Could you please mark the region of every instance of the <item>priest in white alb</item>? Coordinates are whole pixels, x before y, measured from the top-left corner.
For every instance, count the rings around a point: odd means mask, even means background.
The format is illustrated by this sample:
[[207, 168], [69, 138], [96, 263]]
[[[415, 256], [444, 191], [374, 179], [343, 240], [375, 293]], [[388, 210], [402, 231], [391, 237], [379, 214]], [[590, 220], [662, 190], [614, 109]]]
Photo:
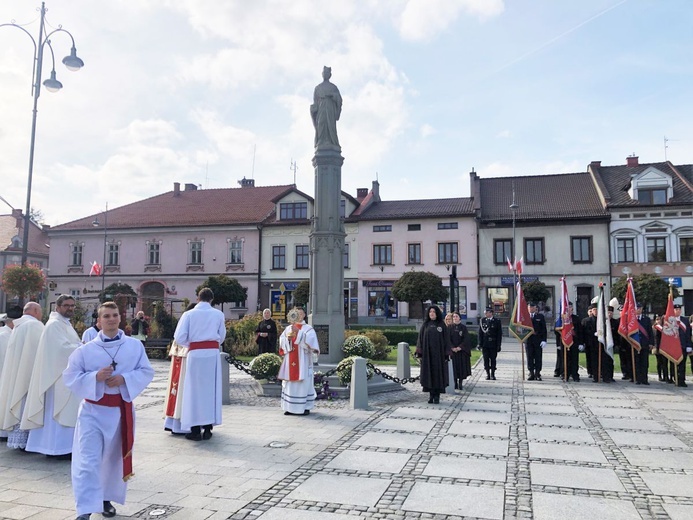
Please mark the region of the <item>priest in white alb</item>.
[[21, 318], [14, 320], [14, 327], [9, 340], [5, 360], [0, 378], [0, 430], [10, 430], [8, 437], [8, 447], [15, 449], [25, 449], [29, 431], [20, 429], [20, 423], [30, 382], [38, 345], [45, 325], [41, 322], [42, 312], [41, 308], [36, 302], [28, 302], [23, 309], [23, 314]]
[[[0, 320], [1, 324], [0, 329], [0, 378], [2, 374], [2, 367], [3, 367], [9, 341], [14, 325], [13, 320], [20, 318], [22, 314], [21, 307], [15, 305], [13, 308], [9, 309], [7, 313], [0, 315]], [[0, 429], [0, 438], [6, 442], [8, 435], [8, 431]], [[0, 387], [3, 385], [0, 379]]]
[[316, 394], [314, 386], [313, 355], [320, 352], [319, 343], [314, 329], [304, 321], [306, 312], [299, 308], [295, 308], [288, 312], [287, 318], [290, 324], [286, 328], [280, 338], [280, 354], [284, 357], [277, 377], [282, 381], [281, 407], [285, 415], [308, 415], [315, 404]]
[[99, 513], [108, 518], [115, 516], [116, 511], [111, 502], [125, 503], [128, 479], [133, 475], [132, 459], [134, 440], [134, 408], [133, 401], [153, 379], [154, 371], [150, 364], [141, 341], [127, 336], [119, 329], [120, 317], [117, 305], [112, 302], [105, 302], [98, 309], [102, 329], [95, 339], [77, 348], [70, 357], [63, 375], [64, 384], [81, 399], [75, 431], [71, 469], [73, 490], [79, 520], [87, 520], [91, 513]]
[[40, 453], [50, 456], [62, 456], [68, 459], [72, 449], [74, 431], [80, 399], [71, 392], [62, 381], [62, 373], [68, 362], [68, 358], [82, 342], [69, 321], [74, 314], [75, 298], [64, 293], [56, 301], [56, 310], [52, 312], [43, 332], [39, 343], [20, 428], [29, 431], [26, 451]]

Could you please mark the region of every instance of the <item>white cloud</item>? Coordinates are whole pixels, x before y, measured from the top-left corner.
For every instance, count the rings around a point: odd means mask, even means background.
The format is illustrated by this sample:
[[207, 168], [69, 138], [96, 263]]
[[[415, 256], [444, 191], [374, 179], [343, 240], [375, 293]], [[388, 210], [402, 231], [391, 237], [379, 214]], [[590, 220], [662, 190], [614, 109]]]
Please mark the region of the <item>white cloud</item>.
[[499, 132], [496, 136], [496, 138], [510, 138], [511, 136], [511, 131], [506, 129]]
[[431, 136], [435, 134], [436, 132], [435, 128], [429, 124], [423, 124], [420, 128], [420, 134], [422, 138], [426, 138]]

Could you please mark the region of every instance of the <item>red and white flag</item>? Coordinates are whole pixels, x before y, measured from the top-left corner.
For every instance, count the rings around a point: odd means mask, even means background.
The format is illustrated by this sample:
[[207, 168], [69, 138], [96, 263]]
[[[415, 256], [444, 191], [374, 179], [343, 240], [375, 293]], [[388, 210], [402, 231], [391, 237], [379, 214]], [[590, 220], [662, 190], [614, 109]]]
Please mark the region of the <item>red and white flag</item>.
[[509, 257], [506, 256], [507, 264], [509, 272], [513, 273], [513, 266], [511, 261], [510, 261]]
[[90, 271], [89, 276], [100, 276], [102, 273], [102, 266], [97, 263], [95, 260], [94, 262], [92, 262]]
[[620, 320], [618, 331], [621, 336], [639, 353], [641, 349], [639, 326], [636, 311], [636, 303], [632, 278], [628, 278], [628, 283]]
[[520, 282], [518, 281], [516, 285], [516, 298], [510, 323], [509, 331], [521, 342], [525, 342], [528, 337], [535, 333], [530, 315]]
[[569, 308], [569, 297], [566, 279], [567, 278], [563, 277], [560, 280], [561, 293], [558, 317], [555, 328], [561, 332], [561, 342], [568, 350], [572, 347], [574, 340], [574, 334], [572, 318]]
[[685, 329], [684, 325], [678, 322], [674, 313], [673, 300], [673, 293], [670, 285], [670, 290], [668, 298], [668, 304], [661, 326], [657, 326], [661, 333], [661, 337], [659, 349], [660, 353], [677, 365], [683, 360], [685, 360], [679, 334], [679, 326]]
[[523, 259], [523, 255], [518, 262], [517, 258], [516, 260], [515, 258], [515, 270], [519, 276], [520, 275], [521, 275], [523, 271], [524, 264]]

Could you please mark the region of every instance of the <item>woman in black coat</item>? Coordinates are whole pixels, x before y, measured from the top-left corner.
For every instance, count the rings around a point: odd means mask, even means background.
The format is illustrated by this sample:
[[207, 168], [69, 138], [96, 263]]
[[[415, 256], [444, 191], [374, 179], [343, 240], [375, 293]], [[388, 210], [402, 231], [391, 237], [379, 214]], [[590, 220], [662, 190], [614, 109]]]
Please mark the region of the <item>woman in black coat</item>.
[[428, 402], [438, 404], [440, 394], [444, 392], [449, 383], [448, 371], [446, 362], [451, 354], [450, 336], [441, 311], [437, 306], [433, 305], [428, 308], [423, 324], [419, 332], [415, 356], [421, 359], [420, 381], [424, 392], [429, 392], [429, 398]]
[[453, 365], [453, 369], [455, 389], [463, 390], [463, 380], [471, 375], [471, 345], [470, 338], [467, 327], [461, 321], [459, 313], [452, 313], [452, 324], [448, 326], [450, 338], [452, 354], [451, 358]]

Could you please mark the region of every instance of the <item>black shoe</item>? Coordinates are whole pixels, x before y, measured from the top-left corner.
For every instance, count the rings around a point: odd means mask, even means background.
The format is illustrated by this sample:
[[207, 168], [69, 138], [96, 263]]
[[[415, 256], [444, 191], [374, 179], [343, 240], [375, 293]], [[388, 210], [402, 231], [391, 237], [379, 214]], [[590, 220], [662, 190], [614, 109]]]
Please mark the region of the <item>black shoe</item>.
[[212, 433], [211, 429], [205, 429], [202, 435], [202, 440], [207, 440], [211, 439], [212, 435]]
[[675, 381], [672, 379], [670, 379], [666, 381], [668, 384], [675, 384]]
[[304, 417], [305, 416], [310, 414], [310, 410], [305, 410], [303, 413]]
[[532, 381], [536, 379], [535, 378], [534, 374], [530, 374], [528, 378], [527, 379], [528, 381]]
[[650, 385], [650, 383], [646, 381], [646, 382], [641, 383], [644, 385]]
[[110, 501], [103, 501], [103, 511], [102, 515], [107, 518], [115, 517], [116, 513], [116, 509], [115, 508]]
[[486, 380], [491, 380], [491, 376], [489, 375], [487, 375], [486, 378]]
[[536, 380], [538, 381], [542, 381], [541, 375], [540, 374], [536, 374]]
[[554, 372], [553, 377], [561, 377], [561, 374]]
[[72, 459], [72, 455], [73, 454], [69, 453], [68, 454], [54, 455], [47, 455], [47, 458], [55, 460], [70, 460]]
[[428, 403], [429, 404], [433, 404], [434, 400], [432, 396], [430, 398], [429, 396]]
[[186, 433], [185, 437], [187, 440], [196, 441], [201, 441], [202, 439], [202, 435], [198, 432], [191, 432], [187, 434]]
[[631, 378], [626, 375], [624, 375], [620, 378], [623, 380], [630, 380]]
[[688, 386], [685, 382], [681, 382], [676, 386], [681, 387], [686, 387]]
[[89, 520], [91, 515], [89, 514], [83, 514], [76, 517], [76, 520]]
[[639, 382], [634, 383], [637, 385], [641, 385], [643, 383]]
[[439, 396], [438, 398], [437, 396], [433, 398], [433, 404], [439, 404]]

